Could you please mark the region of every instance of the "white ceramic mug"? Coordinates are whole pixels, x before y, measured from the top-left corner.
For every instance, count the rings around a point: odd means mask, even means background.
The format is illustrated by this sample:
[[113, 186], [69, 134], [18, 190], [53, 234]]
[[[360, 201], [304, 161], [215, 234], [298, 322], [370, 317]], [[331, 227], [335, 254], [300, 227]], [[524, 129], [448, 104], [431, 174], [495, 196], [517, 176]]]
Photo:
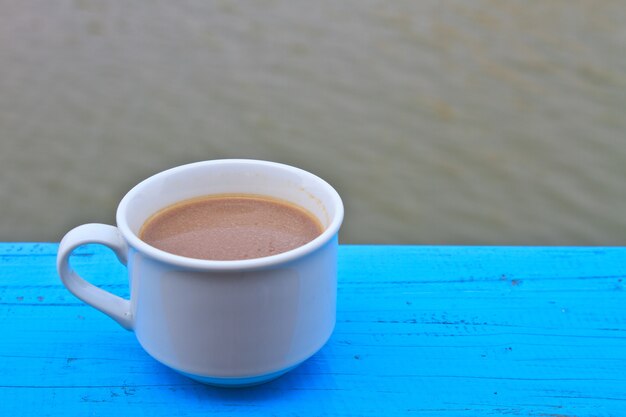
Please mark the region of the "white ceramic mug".
[[[343, 218], [343, 206], [339, 195], [327, 182], [306, 171], [278, 163], [250, 160], [214, 160], [180, 166], [157, 174], [143, 181], [127, 193], [118, 206], [116, 217], [117, 227], [100, 224], [86, 224], [69, 231], [60, 243], [57, 259], [57, 270], [64, 284], [75, 296], [111, 317], [126, 329], [134, 331], [141, 347], [158, 361], [179, 372], [204, 383], [231, 386], [243, 386], [264, 382], [279, 376], [301, 363], [319, 350], [329, 338], [335, 326], [338, 234]], [[224, 193], [250, 193], [280, 198], [297, 204], [313, 213], [325, 227], [324, 232], [311, 242], [287, 252], [262, 258], [230, 261], [214, 261], [189, 258], [162, 251], [142, 241], [138, 236], [141, 226], [153, 214], [163, 208], [179, 201], [203, 195]], [[126, 300], [96, 287], [76, 274], [69, 262], [71, 252], [77, 247], [89, 243], [98, 243], [111, 248], [129, 271], [130, 299]]]

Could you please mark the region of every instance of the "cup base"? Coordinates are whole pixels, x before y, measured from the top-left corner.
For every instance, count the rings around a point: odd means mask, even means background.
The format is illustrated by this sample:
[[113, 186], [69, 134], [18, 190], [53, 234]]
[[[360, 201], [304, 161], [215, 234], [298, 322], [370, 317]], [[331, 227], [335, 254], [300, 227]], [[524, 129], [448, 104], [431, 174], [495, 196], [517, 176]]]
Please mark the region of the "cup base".
[[176, 371], [183, 375], [201, 383], [212, 386], [226, 388], [245, 388], [263, 384], [278, 378], [296, 367], [298, 365], [295, 365], [282, 370], [262, 375], [247, 377], [211, 377], [192, 374], [177, 370]]

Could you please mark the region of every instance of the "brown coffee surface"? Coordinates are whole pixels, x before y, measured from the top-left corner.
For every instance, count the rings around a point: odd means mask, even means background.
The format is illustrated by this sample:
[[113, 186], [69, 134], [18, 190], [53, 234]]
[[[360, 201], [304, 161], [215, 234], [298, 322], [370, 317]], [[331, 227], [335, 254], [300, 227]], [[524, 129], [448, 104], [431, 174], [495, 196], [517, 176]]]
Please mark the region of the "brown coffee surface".
[[140, 232], [140, 239], [155, 247], [171, 253], [187, 257], [211, 260], [238, 260], [264, 257], [288, 251], [303, 245], [320, 235], [323, 230], [322, 225], [311, 213], [300, 207], [288, 202], [263, 196], [249, 195], [213, 195], [183, 201], [159, 211], [145, 222]]

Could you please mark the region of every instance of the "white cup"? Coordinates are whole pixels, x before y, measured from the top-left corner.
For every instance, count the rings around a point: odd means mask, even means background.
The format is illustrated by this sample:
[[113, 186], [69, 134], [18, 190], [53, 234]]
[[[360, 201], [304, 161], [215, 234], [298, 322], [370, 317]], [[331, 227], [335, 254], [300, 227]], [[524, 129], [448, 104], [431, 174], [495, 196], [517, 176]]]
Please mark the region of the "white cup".
[[[127, 193], [118, 206], [116, 217], [117, 227], [100, 224], [86, 224], [69, 231], [60, 243], [57, 259], [57, 270], [65, 286], [79, 299], [108, 315], [125, 328], [133, 331], [144, 350], [159, 362], [200, 382], [226, 386], [244, 386], [264, 382], [280, 376], [316, 353], [328, 340], [335, 326], [338, 234], [343, 218], [343, 205], [339, 195], [327, 182], [303, 170], [278, 163], [250, 160], [214, 160], [180, 166], [157, 174], [141, 182]], [[262, 258], [228, 261], [217, 261], [189, 258], [162, 251], [142, 241], [138, 236], [141, 226], [152, 214], [176, 202], [198, 196], [223, 193], [250, 193], [284, 199], [307, 209], [317, 217], [324, 226], [324, 232], [312, 241], [290, 251]], [[111, 248], [128, 270], [131, 298], [127, 300], [100, 289], [77, 275], [68, 261], [75, 247], [96, 242]]]

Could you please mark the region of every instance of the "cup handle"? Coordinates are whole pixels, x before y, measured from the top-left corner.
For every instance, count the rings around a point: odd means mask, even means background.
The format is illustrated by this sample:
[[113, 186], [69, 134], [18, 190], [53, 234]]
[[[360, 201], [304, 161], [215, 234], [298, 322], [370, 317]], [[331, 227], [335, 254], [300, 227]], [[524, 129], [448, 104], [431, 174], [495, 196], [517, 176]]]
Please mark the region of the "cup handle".
[[60, 243], [57, 255], [57, 271], [65, 287], [78, 298], [109, 316], [127, 330], [133, 330], [133, 320], [130, 301], [106, 291], [88, 282], [79, 276], [70, 265], [69, 260], [72, 251], [82, 245], [92, 243], [101, 244], [113, 250], [120, 262], [126, 266], [127, 260], [128, 246], [115, 226], [94, 223], [79, 226], [69, 231], [63, 238]]

